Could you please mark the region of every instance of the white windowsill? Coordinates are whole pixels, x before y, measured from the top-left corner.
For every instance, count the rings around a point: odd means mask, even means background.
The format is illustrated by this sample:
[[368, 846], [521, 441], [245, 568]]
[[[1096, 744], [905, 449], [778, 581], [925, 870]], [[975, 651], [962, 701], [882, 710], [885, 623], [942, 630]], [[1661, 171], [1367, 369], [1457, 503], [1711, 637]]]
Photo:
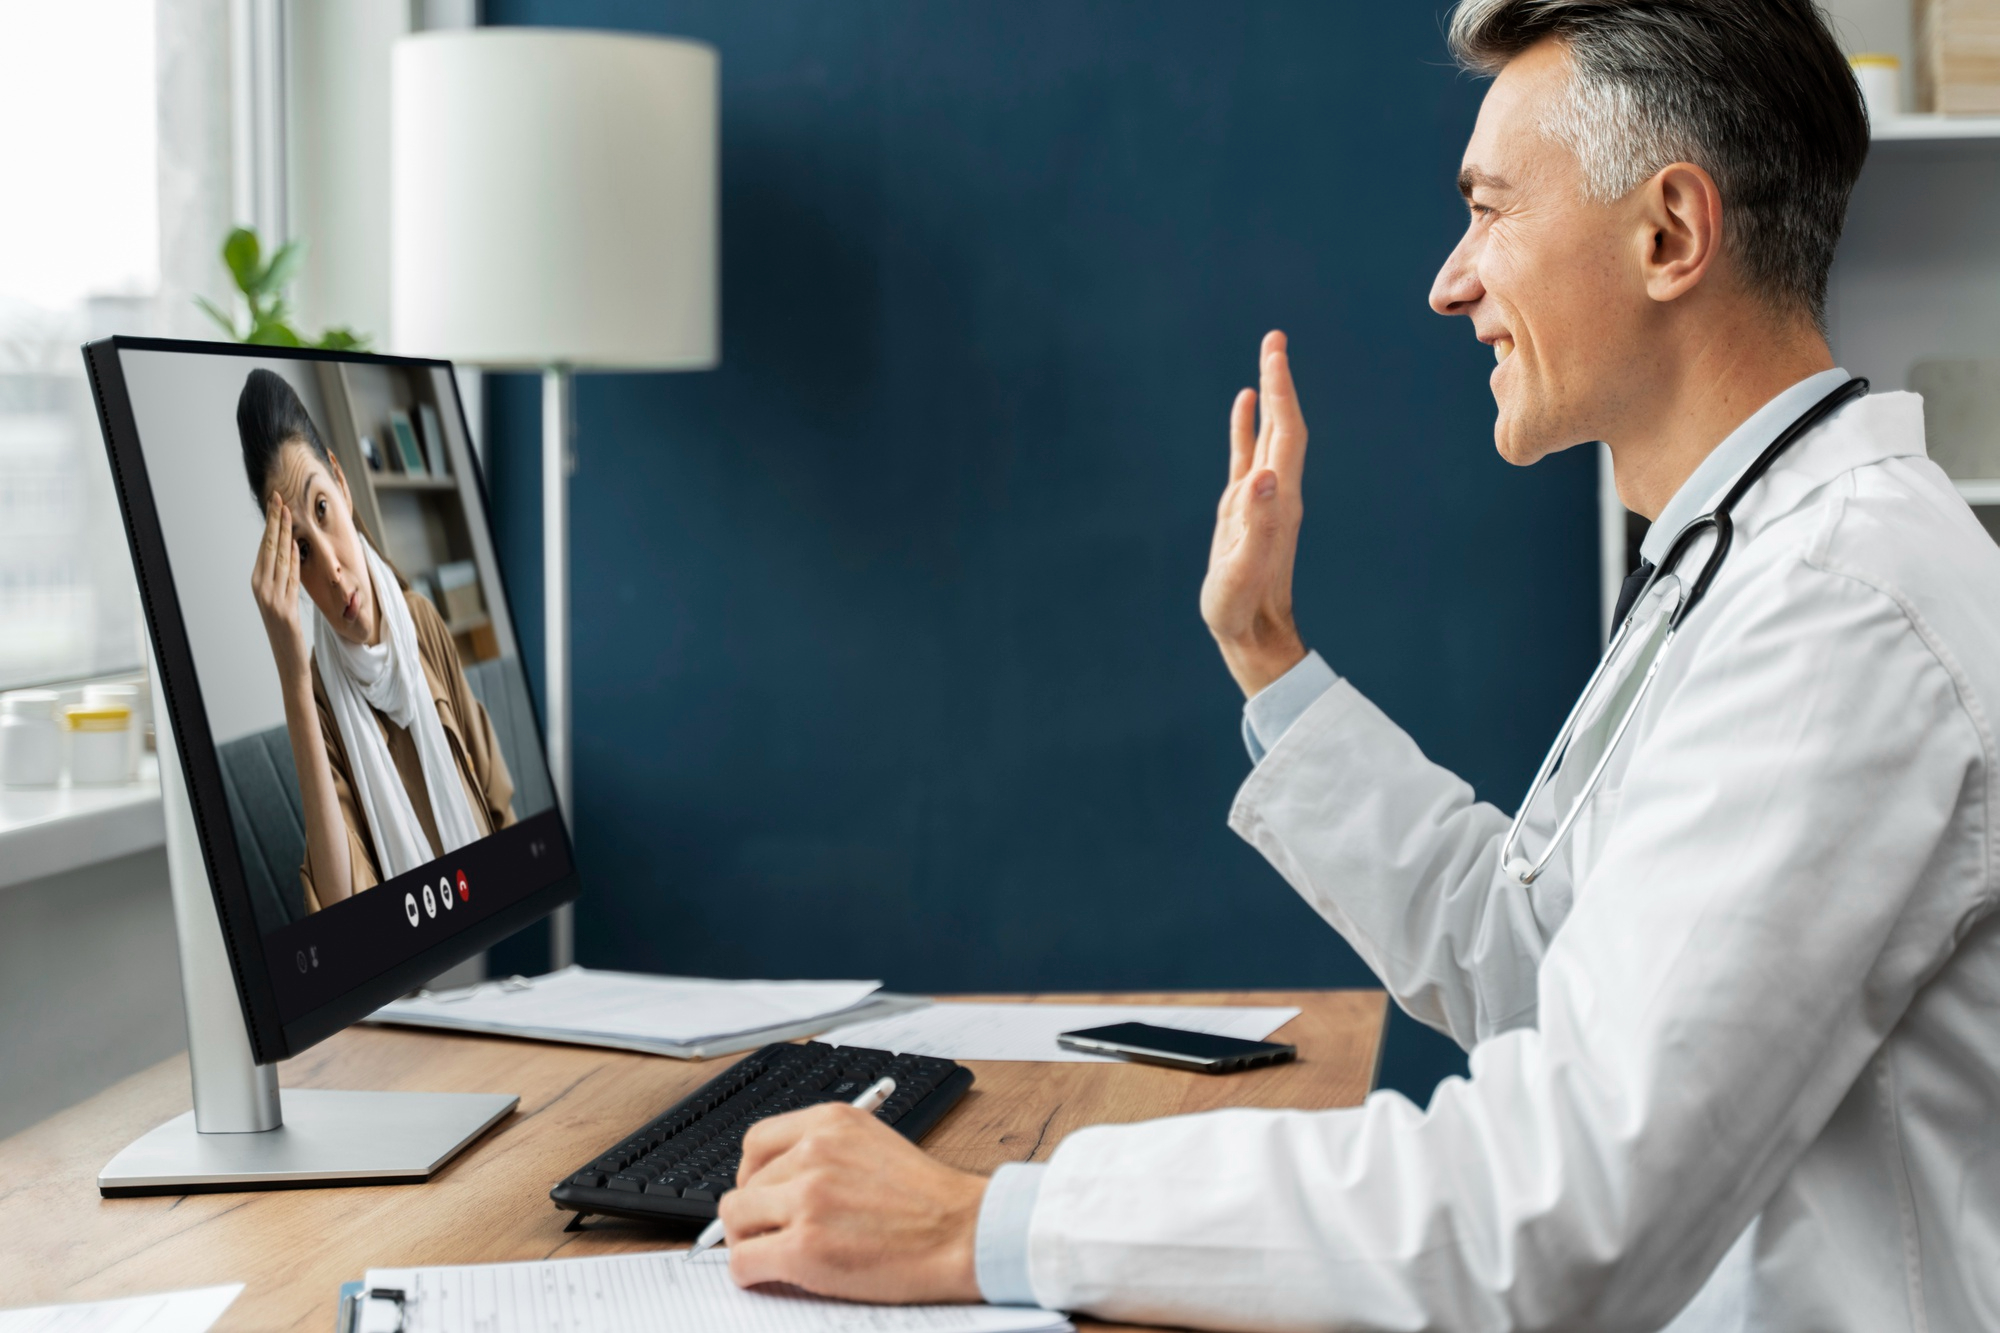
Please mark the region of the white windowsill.
[[142, 756], [139, 782], [116, 786], [43, 789], [0, 787], [0, 889], [163, 845], [164, 833], [156, 755]]

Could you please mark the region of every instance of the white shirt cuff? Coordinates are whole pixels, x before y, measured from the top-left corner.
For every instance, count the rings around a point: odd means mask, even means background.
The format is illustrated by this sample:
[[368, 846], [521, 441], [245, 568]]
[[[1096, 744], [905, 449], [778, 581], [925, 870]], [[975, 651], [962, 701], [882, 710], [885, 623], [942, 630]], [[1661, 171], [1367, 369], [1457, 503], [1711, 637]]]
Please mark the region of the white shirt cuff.
[[990, 1179], [980, 1208], [975, 1241], [975, 1276], [983, 1299], [992, 1305], [1037, 1306], [1030, 1278], [1028, 1241], [1031, 1217], [1048, 1164], [1044, 1163], [1011, 1163], [1000, 1166]]
[[1253, 763], [1259, 763], [1298, 719], [1339, 679], [1317, 652], [1313, 651], [1286, 673], [1247, 701], [1244, 706], [1243, 737]]

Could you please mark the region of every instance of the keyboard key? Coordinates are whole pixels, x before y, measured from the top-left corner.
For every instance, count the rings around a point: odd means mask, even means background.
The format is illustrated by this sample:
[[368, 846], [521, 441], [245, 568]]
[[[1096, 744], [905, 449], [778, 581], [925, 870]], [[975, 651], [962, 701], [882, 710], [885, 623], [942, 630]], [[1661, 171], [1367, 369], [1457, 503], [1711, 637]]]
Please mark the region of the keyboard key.
[[607, 1187], [615, 1191], [640, 1192], [644, 1189], [644, 1181], [641, 1177], [622, 1173], [610, 1178]]

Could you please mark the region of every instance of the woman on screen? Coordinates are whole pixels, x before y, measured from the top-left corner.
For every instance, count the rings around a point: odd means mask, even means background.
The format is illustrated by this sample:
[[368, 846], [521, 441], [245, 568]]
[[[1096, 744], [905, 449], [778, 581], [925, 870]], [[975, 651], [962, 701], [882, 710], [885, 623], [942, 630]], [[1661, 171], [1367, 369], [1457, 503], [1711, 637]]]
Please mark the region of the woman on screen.
[[[283, 690], [288, 734], [303, 801], [307, 848], [301, 878], [308, 913], [420, 866], [513, 822], [513, 785], [486, 711], [467, 685], [451, 635], [431, 602], [402, 583], [358, 523], [347, 481], [290, 384], [261, 367], [251, 372], [238, 398], [237, 421], [249, 487], [264, 509], [265, 525], [251, 581]], [[299, 590], [304, 589], [313, 609], [302, 612]]]

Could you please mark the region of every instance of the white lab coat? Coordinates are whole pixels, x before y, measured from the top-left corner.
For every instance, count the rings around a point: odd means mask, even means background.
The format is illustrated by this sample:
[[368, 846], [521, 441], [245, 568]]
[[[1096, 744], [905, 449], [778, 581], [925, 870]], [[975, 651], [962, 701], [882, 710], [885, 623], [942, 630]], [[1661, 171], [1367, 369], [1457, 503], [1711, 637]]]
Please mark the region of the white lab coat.
[[[2000, 918], [1994, 914], [2000, 784], [2000, 550], [1923, 451], [1921, 401], [1905, 393], [1857, 401], [1793, 447], [1737, 506], [1735, 544], [1711, 593], [1687, 622], [1573, 838], [1531, 889], [1506, 878], [1497, 859], [1509, 816], [1481, 803], [1346, 682], [1335, 683], [1286, 733], [1243, 786], [1230, 821], [1361, 954], [1405, 1008], [1471, 1048], [1472, 1079], [1443, 1083], [1424, 1112], [1388, 1091], [1347, 1112], [1230, 1111], [1075, 1132], [1052, 1157], [1028, 1231], [1029, 1277], [1042, 1304], [1124, 1319], [1230, 1329], [1626, 1329], [1889, 1330], [2000, 1329]], [[1529, 848], [1543, 849], [1569, 785], [1559, 779], [1531, 812]]]

